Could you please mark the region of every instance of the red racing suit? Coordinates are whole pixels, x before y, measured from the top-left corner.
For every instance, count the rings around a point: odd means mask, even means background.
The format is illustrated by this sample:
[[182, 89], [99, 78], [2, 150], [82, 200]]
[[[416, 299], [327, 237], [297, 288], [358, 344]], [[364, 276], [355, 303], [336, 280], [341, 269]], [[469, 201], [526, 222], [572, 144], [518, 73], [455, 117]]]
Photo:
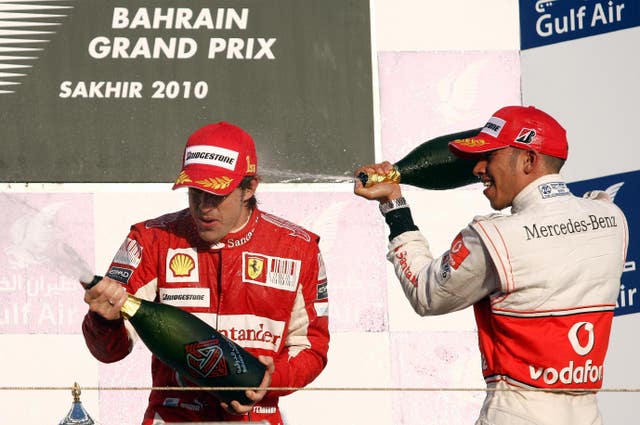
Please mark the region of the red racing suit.
[[[393, 263], [406, 295], [414, 308], [421, 315], [443, 314], [473, 305], [477, 324], [483, 375], [489, 388], [506, 389], [510, 391], [489, 391], [477, 424], [483, 425], [522, 424], [597, 424], [600, 419], [594, 392], [577, 391], [601, 388], [604, 361], [628, 243], [627, 222], [622, 212], [603, 191], [596, 193], [589, 199], [574, 197], [558, 174], [543, 176], [524, 188], [514, 199], [510, 215], [500, 214], [478, 217], [458, 234], [448, 251], [434, 259], [422, 234], [417, 231], [405, 231], [391, 240], [388, 259]], [[517, 391], [534, 388], [567, 390], [562, 392]]]
[[[266, 355], [274, 358], [275, 366], [271, 387], [303, 387], [316, 378], [326, 365], [329, 339], [327, 281], [316, 235], [290, 222], [258, 210], [254, 209], [247, 224], [238, 232], [229, 234], [216, 245], [211, 246], [200, 239], [188, 209], [134, 225], [115, 257], [106, 275], [123, 283], [128, 292], [146, 300], [171, 304], [193, 313], [255, 355]], [[221, 409], [217, 400], [208, 392], [152, 390], [143, 425], [159, 424], [167, 422], [216, 421], [234, 421], [241, 422], [267, 420], [273, 425], [282, 425], [277, 398], [292, 391], [273, 390], [245, 416], [229, 415]], [[129, 353], [137, 337], [129, 324], [122, 320], [108, 321], [90, 311], [83, 321], [83, 331], [87, 345], [94, 356], [102, 362], [114, 362], [122, 359]], [[152, 355], [152, 378], [154, 387], [174, 387], [188, 384], [170, 368]]]

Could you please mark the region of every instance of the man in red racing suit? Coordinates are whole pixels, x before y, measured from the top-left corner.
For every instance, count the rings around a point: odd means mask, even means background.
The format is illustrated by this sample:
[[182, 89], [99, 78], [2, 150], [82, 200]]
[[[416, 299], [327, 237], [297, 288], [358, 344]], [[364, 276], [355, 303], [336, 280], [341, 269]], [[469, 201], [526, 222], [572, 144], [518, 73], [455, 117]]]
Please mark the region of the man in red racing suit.
[[[594, 192], [584, 199], [573, 196], [558, 172], [568, 155], [565, 130], [550, 116], [536, 108], [513, 106], [498, 110], [476, 137], [450, 142], [453, 154], [478, 160], [473, 171], [485, 186], [484, 193], [496, 211], [511, 206], [511, 214], [498, 213], [476, 218], [454, 238], [448, 251], [434, 259], [426, 239], [414, 224], [407, 203], [402, 199], [399, 184], [380, 184], [367, 189], [356, 180], [355, 193], [366, 198], [379, 200], [390, 230], [388, 259], [393, 264], [406, 296], [419, 315], [438, 315], [474, 306], [483, 372], [488, 391], [476, 425], [591, 425], [602, 424], [595, 393], [602, 385], [603, 366], [628, 243], [627, 222], [621, 210], [613, 204], [605, 192]], [[357, 172], [387, 173], [392, 166], [388, 162], [360, 168]]]
[[[263, 385], [276, 390], [248, 391], [255, 404], [248, 406], [222, 403], [206, 391], [152, 390], [142, 425], [176, 422], [212, 421], [234, 421], [241, 422], [267, 420], [272, 425], [282, 425], [282, 419], [278, 407], [278, 398], [293, 391], [276, 388], [302, 388], [316, 378], [326, 364], [329, 339], [327, 281], [316, 235], [292, 223], [259, 210], [253, 197], [257, 182], [254, 176], [256, 160], [252, 140], [240, 129], [225, 122], [204, 127], [190, 137], [185, 153], [185, 166], [175, 187], [185, 184], [190, 188], [190, 208], [134, 225], [115, 257], [104, 279], [84, 295], [90, 309], [83, 323], [83, 332], [90, 351], [101, 362], [115, 362], [128, 355], [136, 339], [135, 331], [118, 314], [127, 292], [147, 300], [174, 305], [196, 315], [269, 365]], [[219, 147], [238, 152], [237, 158], [247, 158], [235, 165], [243, 172], [234, 177], [225, 169], [223, 177], [239, 178], [240, 182], [233, 188], [214, 193], [203, 178], [196, 182], [196, 174], [204, 172], [210, 178], [219, 177], [220, 168], [206, 162], [213, 157], [212, 148]], [[152, 356], [153, 387], [178, 387], [190, 384], [171, 368]], [[205, 162], [188, 163], [188, 158], [205, 158]], [[224, 222], [233, 217], [227, 229]]]

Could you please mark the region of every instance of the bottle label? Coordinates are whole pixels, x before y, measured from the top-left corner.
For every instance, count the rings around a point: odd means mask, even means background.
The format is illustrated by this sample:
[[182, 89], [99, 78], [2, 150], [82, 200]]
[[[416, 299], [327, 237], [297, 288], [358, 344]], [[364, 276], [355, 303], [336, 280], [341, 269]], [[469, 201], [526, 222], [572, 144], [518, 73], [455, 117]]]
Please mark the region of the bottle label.
[[217, 338], [201, 341], [185, 345], [187, 363], [190, 369], [198, 376], [206, 378], [227, 376], [229, 372], [224, 356], [223, 350], [220, 345], [221, 340]]
[[229, 344], [229, 349], [230, 347], [229, 353], [231, 358], [233, 359], [232, 364], [233, 370], [236, 375], [247, 373], [247, 367], [244, 359], [238, 347], [230, 343]]

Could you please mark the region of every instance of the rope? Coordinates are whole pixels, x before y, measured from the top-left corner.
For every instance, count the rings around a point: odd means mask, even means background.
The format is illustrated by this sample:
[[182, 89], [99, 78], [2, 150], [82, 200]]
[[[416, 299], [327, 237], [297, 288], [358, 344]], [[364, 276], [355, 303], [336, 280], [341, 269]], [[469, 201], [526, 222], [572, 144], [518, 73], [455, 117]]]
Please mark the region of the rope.
[[[522, 392], [526, 391], [535, 392], [565, 392], [578, 393], [583, 392], [587, 393], [594, 392], [627, 393], [631, 393], [640, 392], [640, 388], [617, 388], [583, 389], [525, 388], [466, 388], [444, 387], [268, 387], [267, 390], [284, 391], [325, 391], [392, 392], [486, 392], [511, 391]], [[250, 390], [258, 390], [259, 387], [154, 387], [87, 386], [79, 388], [83, 391], [149, 391], [153, 390], [158, 391], [227, 391]], [[73, 390], [73, 387], [65, 386], [0, 386], [0, 391], [49, 391], [64, 390], [68, 391]]]

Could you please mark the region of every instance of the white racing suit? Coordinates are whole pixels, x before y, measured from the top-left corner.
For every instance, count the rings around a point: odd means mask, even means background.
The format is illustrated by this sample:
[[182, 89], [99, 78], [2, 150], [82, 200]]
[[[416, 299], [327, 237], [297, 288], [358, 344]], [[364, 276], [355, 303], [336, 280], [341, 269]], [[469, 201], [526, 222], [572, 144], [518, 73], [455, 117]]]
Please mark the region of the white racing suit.
[[601, 423], [595, 392], [602, 385], [604, 361], [628, 243], [628, 229], [625, 217], [604, 192], [593, 192], [589, 199], [574, 197], [558, 174], [543, 176], [526, 187], [514, 199], [510, 215], [496, 214], [476, 218], [457, 235], [448, 251], [438, 258], [433, 258], [426, 240], [419, 231], [407, 231], [391, 239], [388, 258], [392, 263], [406, 295], [416, 312], [421, 315], [443, 314], [473, 305], [478, 329], [483, 374], [489, 390], [476, 425], [589, 425]]

